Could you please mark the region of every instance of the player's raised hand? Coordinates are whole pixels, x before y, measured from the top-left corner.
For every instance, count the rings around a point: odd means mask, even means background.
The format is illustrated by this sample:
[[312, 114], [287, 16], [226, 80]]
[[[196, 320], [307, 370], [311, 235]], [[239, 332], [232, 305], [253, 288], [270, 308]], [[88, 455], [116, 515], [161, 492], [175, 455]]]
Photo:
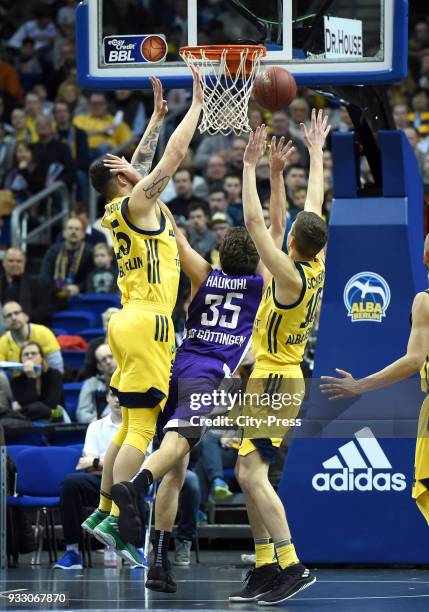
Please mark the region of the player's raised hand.
[[302, 123], [300, 125], [301, 130], [303, 133], [304, 140], [310, 152], [316, 149], [322, 149], [331, 128], [328, 124], [329, 116], [320, 109], [318, 112], [313, 108], [311, 116], [311, 124], [309, 130], [306, 125]]
[[190, 67], [192, 73], [193, 79], [193, 103], [196, 103], [202, 106], [203, 102], [202, 79], [202, 74], [200, 68], [191, 64]]
[[142, 177], [140, 173], [123, 157], [120, 157], [110, 153], [108, 153], [103, 161], [104, 166], [109, 167], [110, 172], [115, 175], [122, 174], [134, 185], [140, 181]]
[[255, 132], [251, 131], [249, 136], [249, 140], [245, 151], [243, 160], [245, 165], [256, 165], [257, 161], [263, 156], [266, 149], [267, 126], [262, 125], [258, 126]]
[[276, 172], [283, 172], [287, 164], [288, 159], [295, 149], [291, 140], [289, 140], [286, 144], [285, 137], [281, 137], [277, 144], [276, 136], [273, 136], [270, 145], [270, 153], [269, 157], [270, 165], [270, 171], [275, 173]]
[[337, 400], [355, 397], [359, 396], [361, 394], [358, 381], [354, 379], [351, 373], [336, 368], [336, 372], [341, 376], [340, 378], [325, 376], [320, 377], [323, 382], [320, 387], [322, 393], [328, 395], [328, 399], [333, 400]]
[[154, 109], [153, 114], [157, 119], [162, 120], [168, 111], [167, 103], [165, 99], [163, 99], [163, 89], [161, 81], [155, 77], [150, 77], [152, 85], [154, 96]]

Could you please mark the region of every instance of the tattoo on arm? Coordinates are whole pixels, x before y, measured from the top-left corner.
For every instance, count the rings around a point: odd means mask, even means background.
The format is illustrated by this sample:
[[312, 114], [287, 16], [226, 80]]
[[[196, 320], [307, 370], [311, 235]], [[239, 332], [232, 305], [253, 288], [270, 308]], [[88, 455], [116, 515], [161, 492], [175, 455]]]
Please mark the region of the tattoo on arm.
[[148, 175], [151, 169], [152, 164], [156, 149], [159, 137], [159, 135], [162, 123], [161, 122], [154, 125], [148, 132], [139, 148], [135, 153], [135, 158], [132, 164], [135, 169], [138, 170], [143, 177]]
[[146, 187], [143, 190], [147, 199], [153, 199], [161, 194], [167, 185], [170, 179], [170, 176], [161, 176], [161, 171], [159, 171], [150, 184]]

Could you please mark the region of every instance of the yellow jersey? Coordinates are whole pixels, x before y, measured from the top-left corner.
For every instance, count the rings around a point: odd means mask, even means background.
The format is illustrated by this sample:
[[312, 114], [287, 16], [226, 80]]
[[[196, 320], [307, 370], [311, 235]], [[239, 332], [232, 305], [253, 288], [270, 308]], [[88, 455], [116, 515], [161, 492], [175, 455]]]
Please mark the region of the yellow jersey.
[[274, 278], [267, 287], [256, 315], [252, 337], [252, 348], [256, 361], [255, 367], [274, 370], [287, 366], [298, 366], [302, 361], [307, 341], [311, 331], [318, 303], [323, 289], [325, 274], [325, 264], [319, 257], [310, 262], [294, 262], [301, 276], [303, 284], [301, 295], [296, 303], [288, 306], [280, 305], [275, 296], [275, 283]]
[[127, 204], [129, 196], [115, 198], [107, 204], [101, 226], [108, 228], [112, 237], [118, 268], [118, 284], [122, 297], [122, 304], [141, 301], [150, 303], [157, 306], [164, 312], [171, 314], [176, 302], [179, 282], [180, 268], [180, 263], [175, 235], [171, 222], [161, 210], [161, 222], [159, 230], [144, 230], [134, 226], [127, 214]]
[[[38, 343], [41, 347], [45, 356], [46, 357], [55, 352], [60, 352], [61, 348], [53, 332], [47, 327], [45, 325], [29, 323], [29, 336], [26, 342], [30, 342], [30, 341]], [[0, 361], [20, 361], [20, 351], [21, 347], [17, 343], [11, 331], [7, 331], [0, 339]]]

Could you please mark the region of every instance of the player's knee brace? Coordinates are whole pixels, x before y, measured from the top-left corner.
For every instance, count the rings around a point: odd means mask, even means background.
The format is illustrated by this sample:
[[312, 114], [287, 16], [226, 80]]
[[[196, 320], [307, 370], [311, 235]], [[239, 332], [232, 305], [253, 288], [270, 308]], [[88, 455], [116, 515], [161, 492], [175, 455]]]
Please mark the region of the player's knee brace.
[[124, 444], [131, 446], [145, 453], [154, 436], [158, 411], [151, 409], [130, 409], [128, 429]]

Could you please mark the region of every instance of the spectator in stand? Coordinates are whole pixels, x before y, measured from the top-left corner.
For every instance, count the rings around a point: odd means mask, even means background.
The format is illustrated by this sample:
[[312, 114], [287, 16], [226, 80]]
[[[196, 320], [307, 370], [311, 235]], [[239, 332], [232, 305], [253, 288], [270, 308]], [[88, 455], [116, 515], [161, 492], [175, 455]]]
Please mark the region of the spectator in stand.
[[78, 473], [68, 475], [62, 483], [60, 497], [60, 505], [62, 522], [66, 547], [66, 552], [63, 557], [56, 562], [53, 567], [57, 569], [82, 569], [82, 559], [79, 553], [79, 545], [82, 535], [81, 525], [85, 517], [82, 512], [84, 507], [96, 507], [99, 499], [99, 494], [104, 457], [111, 441], [121, 425], [122, 418], [119, 400], [108, 390], [107, 395], [107, 402], [111, 412], [104, 417], [89, 424], [86, 433], [84, 447], [76, 469]]
[[231, 146], [233, 137], [232, 135], [225, 136], [221, 134], [215, 135], [204, 135], [201, 140], [201, 141], [196, 150], [194, 161], [195, 168], [199, 170], [204, 170], [206, 167], [211, 157], [218, 155], [227, 150]]
[[285, 183], [287, 191], [289, 198], [289, 193], [294, 192], [297, 188], [304, 187], [307, 179], [305, 170], [303, 166], [294, 164], [286, 168], [285, 175]]
[[228, 218], [228, 224], [233, 224], [227, 212], [229, 204], [228, 200], [229, 200], [228, 192], [224, 188], [220, 187], [214, 187], [210, 193], [209, 192], [208, 200], [210, 211], [212, 215], [217, 212], [221, 212], [226, 214]]
[[423, 161], [423, 157], [424, 153], [422, 151], [419, 147], [419, 133], [415, 127], [410, 126], [404, 130], [406, 136], [415, 155], [420, 169], [422, 168]]
[[249, 104], [248, 112], [249, 124], [252, 130], [254, 131], [260, 126], [264, 123], [264, 116], [262, 110], [258, 107], [253, 107]]
[[85, 243], [85, 226], [78, 217], [73, 216], [68, 219], [63, 232], [64, 242], [51, 245], [46, 252], [42, 262], [40, 275], [48, 284], [54, 284], [57, 297], [61, 300], [76, 296], [85, 290], [87, 279], [93, 268], [92, 247]]
[[38, 138], [38, 142], [33, 146], [37, 161], [37, 170], [43, 184], [42, 188], [51, 184], [58, 180], [64, 181], [70, 190], [75, 180], [74, 163], [68, 145], [61, 142], [54, 135], [51, 119], [41, 114], [36, 118], [36, 130]]
[[205, 179], [210, 191], [215, 187], [219, 187], [223, 182], [226, 175], [227, 169], [226, 163], [224, 159], [219, 155], [214, 155], [209, 158], [205, 171]]
[[15, 141], [7, 126], [3, 123], [0, 123], [0, 185], [2, 185], [5, 176], [7, 172], [11, 169], [13, 162], [15, 147]]
[[88, 211], [85, 207], [80, 205], [76, 205], [71, 215], [80, 219], [85, 229], [85, 242], [92, 247], [100, 243], [105, 243], [107, 242], [105, 234], [101, 231], [95, 228], [90, 222]]
[[15, 108], [11, 114], [11, 122], [13, 129], [13, 133], [15, 140], [18, 144], [20, 142], [31, 143], [32, 141], [32, 134], [31, 130], [27, 127], [27, 118], [25, 110], [21, 108]]
[[35, 51], [35, 43], [33, 39], [29, 38], [25, 38], [22, 43], [19, 53], [15, 59], [15, 65], [19, 75], [19, 78], [25, 93], [29, 92], [35, 84], [43, 78], [42, 73], [42, 66]]
[[232, 495], [228, 485], [224, 479], [223, 472], [224, 468], [231, 468], [236, 465], [238, 442], [233, 438], [222, 438], [212, 431], [208, 431], [200, 442], [201, 452], [200, 458], [196, 466], [196, 470], [202, 487], [202, 500], [203, 504], [207, 501], [209, 493], [212, 493], [215, 499], [223, 499]]
[[300, 211], [304, 210], [304, 207], [306, 199], [306, 187], [297, 187], [289, 192], [289, 212], [292, 223]]
[[228, 195], [228, 207], [227, 212], [234, 226], [240, 226], [244, 225], [244, 220], [242, 202], [242, 181], [241, 176], [229, 174], [225, 176], [223, 186]]
[[25, 253], [17, 248], [9, 248], [6, 252], [2, 264], [2, 269], [0, 273], [0, 302], [4, 304], [11, 301], [19, 303], [24, 311], [28, 314], [31, 321], [41, 324], [46, 324], [49, 320], [52, 314], [52, 309], [50, 296], [48, 288], [37, 278], [31, 276], [25, 271], [26, 261]]
[[30, 341], [35, 342], [40, 346], [43, 353], [50, 368], [64, 372], [64, 365], [59, 343], [52, 331], [43, 325], [30, 323], [28, 315], [24, 311], [19, 303], [13, 301], [4, 303], [2, 311], [3, 317], [7, 331], [0, 339], [0, 361], [19, 361], [21, 347]]
[[111, 248], [105, 243], [100, 243], [95, 245], [93, 249], [94, 269], [88, 277], [86, 287], [86, 293], [103, 294], [113, 294], [118, 293], [117, 280], [117, 267], [113, 265], [113, 253]]
[[102, 313], [102, 321], [105, 332], [104, 334], [90, 341], [86, 354], [84, 363], [81, 370], [78, 374], [77, 380], [81, 381], [96, 375], [97, 373], [97, 361], [95, 355], [96, 349], [103, 344], [108, 344], [108, 324], [112, 315], [119, 311], [119, 308], [111, 307]]
[[229, 150], [228, 169], [228, 174], [231, 174], [241, 176], [243, 171], [243, 162], [244, 152], [247, 146], [247, 142], [245, 138], [241, 137], [236, 137], [233, 141], [231, 149]]
[[115, 359], [108, 344], [102, 344], [96, 349], [95, 354], [97, 365], [97, 374], [94, 376], [84, 381], [79, 396], [76, 417], [77, 421], [81, 423], [89, 423], [105, 416], [110, 413], [110, 406], [106, 404], [106, 394], [111, 377], [117, 366]]
[[421, 59], [420, 65], [419, 80], [419, 87], [424, 90], [429, 91], [429, 47], [428, 47]]
[[413, 32], [409, 40], [409, 56], [417, 59], [421, 58], [425, 53], [429, 47], [429, 24], [424, 20], [420, 20], [414, 24]]
[[0, 91], [7, 97], [9, 102], [14, 106], [21, 98], [21, 85], [19, 76], [14, 66], [6, 60], [4, 53], [0, 49]]
[[294, 145], [295, 149], [299, 154], [300, 158], [307, 163], [308, 156], [306, 148], [301, 140], [295, 140], [290, 128], [290, 120], [286, 110], [281, 110], [273, 112], [271, 121], [272, 135], [276, 136], [277, 140], [283, 136], [287, 141], [294, 140]]
[[36, 118], [42, 114], [42, 104], [40, 98], [35, 92], [30, 92], [26, 95], [25, 100], [26, 126], [31, 134], [31, 142], [34, 143], [38, 141], [38, 136], [36, 126]]
[[52, 19], [50, 7], [45, 4], [41, 3], [36, 8], [34, 12], [34, 19], [29, 20], [21, 25], [8, 42], [8, 46], [18, 51], [21, 47], [23, 41], [27, 38], [33, 39], [35, 46], [35, 50], [44, 62], [49, 62], [53, 44], [58, 35], [58, 31]]
[[[40, 188], [40, 178], [37, 171], [37, 166], [33, 150], [29, 144], [24, 142], [18, 142], [16, 146], [12, 167], [7, 173], [4, 179], [3, 187], [12, 191], [16, 202], [20, 203], [36, 193]], [[30, 215], [34, 212], [31, 208]]]
[[407, 115], [411, 126], [415, 127], [419, 134], [420, 138], [427, 138], [429, 135], [429, 100], [428, 93], [423, 90], [415, 92], [411, 99], [412, 112]]
[[132, 133], [130, 127], [122, 121], [121, 117], [113, 117], [108, 110], [108, 102], [106, 94], [101, 92], [91, 93], [89, 104], [90, 106], [88, 114], [77, 115], [74, 120], [74, 125], [87, 133], [91, 156], [92, 161], [108, 152], [112, 149], [126, 143], [132, 139]]
[[213, 247], [205, 256], [205, 258], [214, 268], [221, 269], [219, 252], [219, 248], [230, 226], [227, 215], [223, 212], [215, 212], [211, 218], [211, 226], [213, 238]]
[[289, 128], [292, 139], [296, 142], [303, 143], [303, 135], [299, 124], [304, 123], [309, 129], [310, 125], [310, 107], [307, 101], [304, 97], [296, 97], [289, 106], [290, 118]]
[[146, 117], [145, 108], [139, 93], [128, 90], [114, 90], [114, 106], [116, 111], [123, 111], [123, 120], [131, 128], [133, 136], [139, 137], [143, 134], [146, 122]]
[[422, 176], [425, 188], [425, 190], [426, 194], [429, 190], [429, 153], [427, 153], [424, 157], [422, 165]]
[[193, 196], [192, 183], [193, 178], [190, 170], [182, 168], [182, 169], [177, 170], [173, 177], [174, 184], [176, 195], [176, 197], [168, 202], [168, 205], [174, 215], [177, 216], [189, 217], [190, 208], [194, 205], [206, 205], [203, 199]]
[[82, 201], [87, 201], [89, 192], [88, 185], [88, 170], [90, 162], [90, 151], [86, 132], [73, 125], [71, 112], [69, 107], [66, 102], [59, 101], [54, 104], [54, 116], [58, 138], [63, 144], [67, 145], [71, 153], [75, 166], [78, 189], [77, 197]]
[[410, 123], [408, 117], [409, 111], [407, 105], [403, 103], [395, 104], [393, 108], [393, 117], [395, 124], [396, 129], [403, 130], [408, 127]]
[[189, 241], [192, 247], [203, 257], [212, 249], [214, 243], [213, 240], [213, 234], [208, 226], [209, 220], [208, 208], [206, 204], [201, 204], [195, 203], [189, 207]]
[[74, 117], [88, 113], [89, 106], [87, 98], [83, 96], [80, 89], [75, 81], [74, 81], [69, 77], [59, 86], [56, 101], [65, 102], [69, 107], [70, 111]]
[[12, 405], [14, 410], [29, 420], [51, 420], [64, 422], [64, 413], [61, 405], [63, 393], [62, 387], [63, 379], [61, 372], [56, 369], [49, 367], [41, 347], [37, 342], [29, 341], [22, 346], [20, 352], [20, 360], [23, 364], [23, 372], [19, 375], [12, 378], [11, 386], [15, 400]]

